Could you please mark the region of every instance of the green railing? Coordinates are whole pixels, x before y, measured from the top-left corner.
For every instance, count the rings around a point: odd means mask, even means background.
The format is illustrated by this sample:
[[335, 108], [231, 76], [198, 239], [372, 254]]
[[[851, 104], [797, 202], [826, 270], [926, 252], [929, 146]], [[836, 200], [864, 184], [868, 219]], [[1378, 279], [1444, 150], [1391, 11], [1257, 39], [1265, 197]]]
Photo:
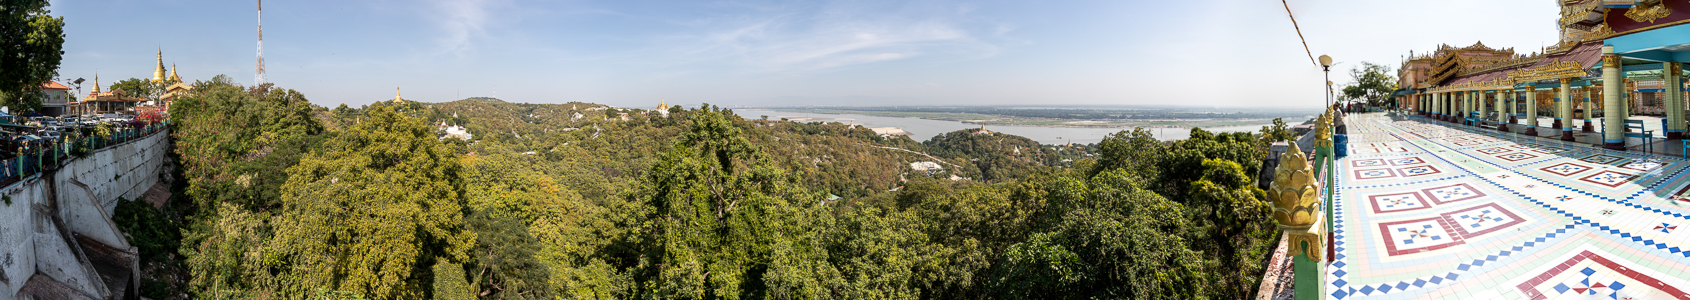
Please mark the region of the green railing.
[[0, 182], [11, 183], [40, 173], [44, 170], [58, 167], [64, 162], [74, 158], [135, 140], [142, 139], [163, 131], [168, 128], [169, 120], [160, 123], [141, 127], [117, 130], [108, 136], [94, 136], [74, 140], [60, 139], [46, 145], [36, 145], [18, 149], [17, 156], [9, 159], [0, 160]]

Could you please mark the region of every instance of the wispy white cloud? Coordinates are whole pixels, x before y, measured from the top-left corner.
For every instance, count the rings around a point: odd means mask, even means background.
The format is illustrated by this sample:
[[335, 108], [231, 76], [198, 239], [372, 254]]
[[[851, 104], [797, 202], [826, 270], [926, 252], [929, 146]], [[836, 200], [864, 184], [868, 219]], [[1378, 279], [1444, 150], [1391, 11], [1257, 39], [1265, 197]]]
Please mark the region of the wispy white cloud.
[[442, 53], [460, 54], [472, 49], [474, 38], [485, 35], [490, 19], [491, 6], [504, 3], [504, 0], [439, 0], [432, 3], [438, 18], [437, 25], [441, 27], [442, 34], [438, 41]]
[[835, 1], [822, 5], [819, 9], [799, 7], [779, 9], [759, 9], [752, 15], [692, 22], [696, 24], [722, 24], [680, 37], [689, 47], [684, 48], [685, 55], [705, 61], [718, 62], [723, 60], [742, 65], [756, 72], [812, 71], [931, 56], [942, 60], [959, 60], [987, 58], [997, 54], [998, 46], [981, 39], [979, 35], [1001, 35], [1005, 29], [1000, 25], [973, 26], [964, 20], [972, 10], [966, 5], [941, 2], [908, 2], [864, 3], [860, 1]]

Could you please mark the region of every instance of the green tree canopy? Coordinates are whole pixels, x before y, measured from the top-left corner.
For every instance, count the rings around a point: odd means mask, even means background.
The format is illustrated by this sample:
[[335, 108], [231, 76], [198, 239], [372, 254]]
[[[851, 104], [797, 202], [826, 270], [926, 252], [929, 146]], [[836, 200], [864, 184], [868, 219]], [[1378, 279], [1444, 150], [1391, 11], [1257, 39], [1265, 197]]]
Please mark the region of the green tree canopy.
[[64, 21], [62, 17], [49, 17], [48, 0], [9, 0], [0, 4], [0, 37], [0, 104], [10, 108], [14, 112], [31, 110], [40, 106], [41, 96], [38, 92], [40, 85], [56, 77], [62, 59], [64, 38]]
[[379, 299], [423, 299], [432, 288], [432, 268], [439, 258], [466, 262], [477, 236], [465, 228], [466, 198], [459, 162], [422, 121], [403, 116], [386, 107], [371, 111], [369, 119], [342, 131], [325, 143], [324, 150], [302, 158], [298, 165], [288, 169], [289, 178], [283, 188], [281, 213], [275, 218], [276, 236], [269, 241], [265, 263], [281, 271], [281, 293], [298, 295], [316, 288], [351, 291]]
[[157, 100], [165, 86], [162, 84], [153, 82], [149, 79], [137, 78], [129, 78], [111, 84], [107, 91], [114, 91], [121, 90], [131, 97], [145, 98], [151, 100]]
[[1342, 96], [1347, 99], [1364, 101], [1372, 105], [1379, 105], [1398, 89], [1396, 78], [1392, 74], [1391, 67], [1362, 61], [1362, 66], [1351, 69], [1350, 74], [1354, 83], [1343, 88]]

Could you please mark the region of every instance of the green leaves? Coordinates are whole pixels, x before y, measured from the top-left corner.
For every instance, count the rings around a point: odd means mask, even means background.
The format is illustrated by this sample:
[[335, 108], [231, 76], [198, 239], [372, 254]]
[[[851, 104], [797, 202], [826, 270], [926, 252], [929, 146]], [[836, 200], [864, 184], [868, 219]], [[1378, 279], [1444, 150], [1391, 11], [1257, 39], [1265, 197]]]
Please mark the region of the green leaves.
[[64, 32], [64, 21], [62, 17], [51, 17], [47, 9], [49, 2], [45, 0], [15, 0], [5, 2], [5, 8], [0, 10], [0, 105], [8, 107], [14, 112], [30, 111], [41, 106], [40, 85], [57, 77], [63, 54]]
[[304, 293], [303, 287], [324, 287], [358, 292], [378, 299], [415, 298], [426, 294], [432, 282], [428, 273], [436, 257], [457, 261], [467, 260], [477, 235], [464, 229], [465, 199], [459, 163], [420, 121], [402, 116], [390, 109], [382, 108], [372, 112], [369, 119], [343, 131], [323, 145], [324, 150], [302, 158], [298, 165], [288, 169], [289, 178], [283, 188], [281, 213], [275, 219], [276, 236], [265, 247], [279, 259], [283, 292]]
[[1384, 100], [1397, 89], [1397, 80], [1392, 74], [1389, 66], [1362, 61], [1362, 65], [1351, 69], [1350, 74], [1354, 82], [1342, 89], [1342, 98], [1357, 100], [1363, 100], [1373, 105], [1381, 105]]

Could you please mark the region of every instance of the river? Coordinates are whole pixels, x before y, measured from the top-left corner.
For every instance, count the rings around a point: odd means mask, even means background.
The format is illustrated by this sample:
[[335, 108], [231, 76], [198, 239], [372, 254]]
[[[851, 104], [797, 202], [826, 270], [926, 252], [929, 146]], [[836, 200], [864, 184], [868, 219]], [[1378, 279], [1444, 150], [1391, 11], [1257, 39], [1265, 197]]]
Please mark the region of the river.
[[[748, 119], [755, 119], [766, 114], [771, 120], [798, 117], [842, 119], [851, 119], [856, 124], [868, 127], [898, 127], [910, 133], [910, 137], [917, 141], [925, 141], [941, 133], [965, 129], [982, 127], [977, 124], [970, 124], [954, 121], [933, 120], [916, 118], [886, 117], [860, 115], [793, 112], [761, 109], [735, 109], [736, 114]], [[1131, 130], [1131, 127], [1119, 128], [1082, 128], [1023, 126], [998, 126], [986, 125], [987, 130], [1025, 137], [1043, 144], [1062, 144], [1070, 142], [1078, 144], [1099, 143], [1106, 135], [1124, 130]], [[1152, 128], [1155, 138], [1162, 140], [1174, 140], [1189, 138], [1189, 129], [1173, 128]], [[1271, 121], [1256, 125], [1212, 127], [1204, 129], [1216, 132], [1246, 131], [1253, 132], [1259, 131], [1261, 127], [1271, 125]], [[1302, 119], [1292, 118], [1285, 118], [1290, 125], [1300, 124]]]

